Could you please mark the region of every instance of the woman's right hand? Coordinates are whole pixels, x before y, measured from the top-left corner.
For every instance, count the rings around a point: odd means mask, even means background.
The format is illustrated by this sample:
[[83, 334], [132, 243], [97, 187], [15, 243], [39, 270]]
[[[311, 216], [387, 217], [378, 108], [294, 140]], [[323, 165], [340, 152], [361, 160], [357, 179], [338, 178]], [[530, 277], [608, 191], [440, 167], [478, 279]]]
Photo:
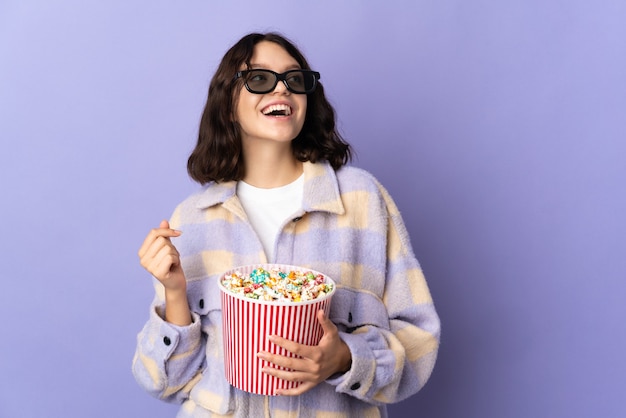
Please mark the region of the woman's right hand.
[[141, 265], [158, 280], [162, 283], [166, 290], [175, 291], [186, 290], [186, 282], [183, 270], [180, 261], [180, 256], [176, 248], [171, 242], [170, 238], [180, 236], [181, 232], [170, 228], [169, 224], [166, 220], [162, 220], [159, 227], [151, 230], [145, 239], [138, 252]]
[[168, 222], [164, 220], [160, 223], [159, 228], [152, 229], [147, 236], [138, 252], [141, 265], [158, 280], [165, 287], [165, 320], [171, 323], [182, 326], [189, 325], [192, 321], [186, 293], [186, 281], [180, 260], [180, 254], [171, 242], [170, 238], [180, 236], [181, 231], [171, 229]]

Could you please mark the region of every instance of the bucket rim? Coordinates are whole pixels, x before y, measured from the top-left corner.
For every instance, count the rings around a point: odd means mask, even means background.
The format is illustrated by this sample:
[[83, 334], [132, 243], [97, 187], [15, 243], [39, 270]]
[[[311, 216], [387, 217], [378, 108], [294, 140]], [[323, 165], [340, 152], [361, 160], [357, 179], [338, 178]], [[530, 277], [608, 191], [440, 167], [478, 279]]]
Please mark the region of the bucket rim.
[[[227, 296], [242, 300], [255, 304], [265, 305], [290, 306], [304, 306], [321, 302], [332, 297], [336, 291], [337, 285], [335, 281], [326, 274], [311, 268], [303, 266], [273, 263], [257, 263], [238, 266], [228, 270], [221, 274], [217, 278], [217, 285], [221, 292]], [[251, 271], [256, 268], [265, 268], [263, 269], [278, 268], [288, 270], [309, 271], [316, 275], [320, 274], [324, 277], [326, 282], [332, 284], [332, 290], [328, 293], [321, 297], [305, 301], [295, 302], [291, 301], [277, 300], [268, 301], [259, 299], [255, 299], [246, 297], [241, 294], [234, 293], [227, 289], [222, 283], [222, 279], [226, 275], [236, 271]]]

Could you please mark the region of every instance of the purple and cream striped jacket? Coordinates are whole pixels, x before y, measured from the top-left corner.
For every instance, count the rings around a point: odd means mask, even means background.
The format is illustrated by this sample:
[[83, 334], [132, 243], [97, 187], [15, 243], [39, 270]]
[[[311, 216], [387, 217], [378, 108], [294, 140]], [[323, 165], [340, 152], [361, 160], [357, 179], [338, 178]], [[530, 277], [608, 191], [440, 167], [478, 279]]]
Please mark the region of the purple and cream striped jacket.
[[[407, 232], [398, 209], [386, 191], [370, 173], [354, 167], [344, 167], [335, 172], [327, 163], [304, 163], [305, 182], [302, 209], [285, 222], [276, 241], [275, 260], [267, 260], [260, 241], [252, 228], [236, 195], [236, 182], [211, 183], [181, 203], [172, 214], [171, 226], [184, 232], [172, 241], [179, 250], [188, 285], [188, 296], [194, 323], [183, 328], [163, 321], [164, 297], [162, 286], [155, 280], [156, 294], [147, 323], [137, 337], [137, 347], [133, 362], [133, 373], [139, 384], [155, 397], [182, 404], [178, 417], [359, 417], [387, 417], [385, 404], [400, 401], [416, 393], [427, 382], [435, 363], [439, 344], [440, 324], [427, 284], [412, 249]], [[352, 363], [349, 372], [333, 376], [302, 395], [295, 397], [254, 395], [229, 386], [224, 375], [220, 299], [216, 281], [221, 273], [236, 266], [268, 262], [303, 266], [326, 273], [338, 283], [329, 314], [351, 351]]]

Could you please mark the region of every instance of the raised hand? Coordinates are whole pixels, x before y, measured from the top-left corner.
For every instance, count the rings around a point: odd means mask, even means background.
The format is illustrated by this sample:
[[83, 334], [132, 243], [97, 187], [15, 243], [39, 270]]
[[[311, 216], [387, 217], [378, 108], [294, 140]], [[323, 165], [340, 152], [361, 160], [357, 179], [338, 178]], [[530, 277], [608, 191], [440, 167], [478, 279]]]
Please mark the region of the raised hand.
[[180, 236], [181, 232], [170, 228], [169, 223], [164, 219], [158, 227], [151, 230], [145, 239], [138, 252], [141, 265], [165, 287], [166, 321], [179, 325], [187, 325], [192, 322], [186, 292], [186, 279], [181, 265], [179, 253], [171, 241], [172, 237]]
[[170, 238], [180, 236], [180, 231], [171, 229], [167, 220], [162, 220], [158, 228], [152, 229], [148, 234], [138, 252], [140, 260], [140, 264], [158, 280], [163, 284], [166, 289], [176, 289], [186, 285], [184, 275], [180, 263], [180, 257], [177, 250], [171, 242]]

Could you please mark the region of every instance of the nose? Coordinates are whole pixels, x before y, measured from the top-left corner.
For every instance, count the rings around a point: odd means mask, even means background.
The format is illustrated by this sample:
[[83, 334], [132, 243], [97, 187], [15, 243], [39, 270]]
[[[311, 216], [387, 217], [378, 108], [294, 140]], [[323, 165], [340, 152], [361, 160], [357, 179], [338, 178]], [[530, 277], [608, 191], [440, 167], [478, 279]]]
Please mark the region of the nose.
[[283, 80], [279, 80], [274, 90], [273, 89], [273, 93], [288, 94], [290, 93], [288, 89], [286, 87], [285, 81]]

